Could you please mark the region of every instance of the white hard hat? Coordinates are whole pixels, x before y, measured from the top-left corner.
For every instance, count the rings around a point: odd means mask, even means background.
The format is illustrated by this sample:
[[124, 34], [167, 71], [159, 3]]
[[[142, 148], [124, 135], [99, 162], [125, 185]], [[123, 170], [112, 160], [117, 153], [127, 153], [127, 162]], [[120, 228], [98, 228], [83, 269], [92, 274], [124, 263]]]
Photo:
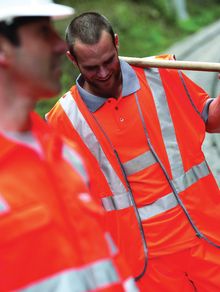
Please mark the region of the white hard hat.
[[12, 19], [16, 17], [31, 16], [40, 16], [51, 17], [55, 19], [61, 19], [69, 16], [73, 14], [74, 13], [74, 9], [68, 6], [53, 3], [53, 1], [51, 0], [0, 0], [0, 21], [4, 21], [8, 22], [12, 21]]

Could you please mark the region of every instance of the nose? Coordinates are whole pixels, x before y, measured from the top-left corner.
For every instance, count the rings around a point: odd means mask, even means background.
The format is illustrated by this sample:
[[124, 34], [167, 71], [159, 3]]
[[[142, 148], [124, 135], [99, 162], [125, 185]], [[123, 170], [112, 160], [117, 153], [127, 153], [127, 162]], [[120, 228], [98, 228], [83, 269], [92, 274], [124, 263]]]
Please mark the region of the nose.
[[99, 78], [105, 79], [105, 77], [107, 77], [109, 73], [109, 70], [104, 66], [100, 66], [97, 74]]

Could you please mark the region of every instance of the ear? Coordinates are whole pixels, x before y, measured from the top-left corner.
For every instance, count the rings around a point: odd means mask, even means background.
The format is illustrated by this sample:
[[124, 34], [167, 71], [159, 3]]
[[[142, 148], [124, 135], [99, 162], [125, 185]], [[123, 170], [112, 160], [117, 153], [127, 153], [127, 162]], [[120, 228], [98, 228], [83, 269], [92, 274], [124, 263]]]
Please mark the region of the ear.
[[74, 56], [73, 57], [69, 50], [66, 52], [67, 59], [68, 58], [75, 66], [79, 66], [77, 64], [77, 62]]
[[115, 45], [118, 50], [119, 48], [119, 38], [117, 34], [115, 34], [115, 38], [114, 42], [115, 40]]
[[9, 62], [8, 58], [9, 46], [10, 46], [8, 42], [5, 38], [0, 36], [0, 65], [1, 67], [5, 67], [7, 66]]

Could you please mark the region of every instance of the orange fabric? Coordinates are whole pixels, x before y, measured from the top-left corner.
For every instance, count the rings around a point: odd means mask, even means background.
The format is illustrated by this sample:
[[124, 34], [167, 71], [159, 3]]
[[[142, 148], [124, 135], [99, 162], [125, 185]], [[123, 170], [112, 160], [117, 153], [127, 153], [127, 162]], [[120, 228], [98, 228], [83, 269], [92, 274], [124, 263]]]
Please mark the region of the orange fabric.
[[218, 292], [220, 289], [220, 275], [219, 254], [219, 250], [209, 245], [203, 241], [198, 241], [198, 245], [189, 249], [168, 255], [158, 257], [153, 259], [149, 259], [147, 272], [143, 278], [137, 283], [140, 288], [140, 291], [144, 291], [183, 292], [193, 292], [197, 291], [206, 292]]
[[[143, 247], [137, 220], [133, 208], [128, 208], [111, 212], [105, 212], [104, 223], [106, 230], [110, 231], [116, 244], [119, 248], [121, 253], [132, 270], [132, 275], [135, 276], [139, 275], [143, 271], [145, 262]], [[87, 164], [91, 167], [94, 174], [91, 181], [91, 186], [92, 194], [100, 198], [112, 195], [107, 182], [97, 163], [97, 161], [82, 141], [78, 134], [73, 128], [59, 104], [58, 102], [53, 109], [47, 115], [47, 119], [58, 132], [61, 133], [70, 139], [76, 139], [75, 142], [78, 143], [81, 153], [84, 158], [86, 154]], [[116, 162], [115, 156], [108, 147], [107, 143], [104, 139], [106, 147], [103, 148], [107, 157], [111, 157]], [[78, 100], [85, 111], [86, 109], [85, 105], [80, 100], [80, 98], [77, 94], [77, 90], [73, 86], [74, 96], [78, 96]], [[116, 172], [123, 179], [122, 174], [117, 164]], [[96, 129], [96, 124], [93, 120], [89, 120], [93, 128]], [[103, 134], [99, 131], [98, 132], [104, 140]], [[139, 262], [135, 262], [137, 258]], [[89, 118], [90, 113], [87, 113]]]
[[[98, 260], [110, 258], [110, 251], [104, 238], [104, 234], [99, 222], [102, 220], [102, 211], [91, 198], [85, 185], [80, 177], [61, 156], [61, 150], [62, 142], [40, 118], [33, 115], [33, 133], [41, 144], [43, 151], [42, 156], [32, 149], [26, 146], [0, 136], [0, 255], [0, 291], [7, 291], [21, 288], [27, 285], [48, 277], [61, 271], [80, 267]], [[112, 258], [121, 278], [121, 282], [129, 276], [128, 271], [124, 264], [119, 261], [116, 255], [116, 259]], [[110, 287], [103, 288], [103, 291], [124, 291], [120, 282]], [[5, 212], [3, 206], [7, 206]]]
[[[200, 149], [205, 133], [205, 125], [198, 113], [196, 112], [187, 96], [176, 70], [159, 69], [172, 117], [185, 171], [204, 160], [204, 156]], [[95, 116], [117, 150], [122, 161], [125, 162], [142, 153], [149, 150], [140, 120], [134, 96], [133, 94], [119, 99], [109, 98], [107, 102], [94, 113]], [[152, 258], [168, 254], [175, 253], [198, 244], [196, 235], [180, 206], [178, 206], [164, 213], [143, 221], [143, 225], [149, 250], [149, 257]], [[188, 188], [180, 195], [194, 222], [203, 233], [216, 243], [220, 244], [220, 230], [218, 226], [220, 217], [219, 191], [211, 173]], [[143, 269], [143, 253], [140, 237], [137, 233], [138, 229], [132, 209], [132, 208], [109, 212], [105, 215], [107, 224], [122, 252], [125, 256], [132, 269], [135, 276]], [[129, 181], [137, 206], [141, 207], [154, 201], [162, 196], [172, 191], [161, 169], [158, 164], [154, 164], [143, 171], [129, 176]], [[133, 67], [140, 81], [141, 89], [137, 92], [150, 138], [155, 150], [171, 178], [171, 171], [156, 112], [151, 91], [147, 83], [143, 69]], [[102, 146], [107, 157], [120, 177], [120, 172], [112, 151], [103, 135], [98, 128], [80, 97], [77, 88], [73, 86], [71, 93], [84, 117], [89, 124]], [[208, 96], [204, 91], [187, 78], [183, 76], [198, 112], [202, 111]], [[58, 102], [48, 115], [48, 121], [56, 128], [65, 126], [66, 116]], [[78, 135], [72, 125], [67, 124], [63, 134], [71, 137], [71, 135]], [[97, 184], [101, 177], [97, 174], [96, 180], [91, 183]], [[102, 197], [102, 193], [95, 194]]]

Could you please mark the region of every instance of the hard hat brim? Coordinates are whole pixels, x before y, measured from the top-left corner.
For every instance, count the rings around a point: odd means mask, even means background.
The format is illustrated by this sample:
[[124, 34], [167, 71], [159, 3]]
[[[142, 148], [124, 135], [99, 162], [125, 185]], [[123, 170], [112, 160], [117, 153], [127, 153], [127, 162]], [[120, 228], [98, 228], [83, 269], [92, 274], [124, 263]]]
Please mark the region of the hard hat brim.
[[36, 4], [30, 5], [15, 5], [9, 8], [7, 8], [1, 7], [0, 12], [0, 21], [6, 21], [11, 19], [11, 20], [16, 17], [35, 16], [50, 17], [54, 19], [63, 19], [70, 16], [74, 14], [74, 9], [70, 7], [64, 5], [52, 3], [48, 3], [48, 4], [41, 5]]

